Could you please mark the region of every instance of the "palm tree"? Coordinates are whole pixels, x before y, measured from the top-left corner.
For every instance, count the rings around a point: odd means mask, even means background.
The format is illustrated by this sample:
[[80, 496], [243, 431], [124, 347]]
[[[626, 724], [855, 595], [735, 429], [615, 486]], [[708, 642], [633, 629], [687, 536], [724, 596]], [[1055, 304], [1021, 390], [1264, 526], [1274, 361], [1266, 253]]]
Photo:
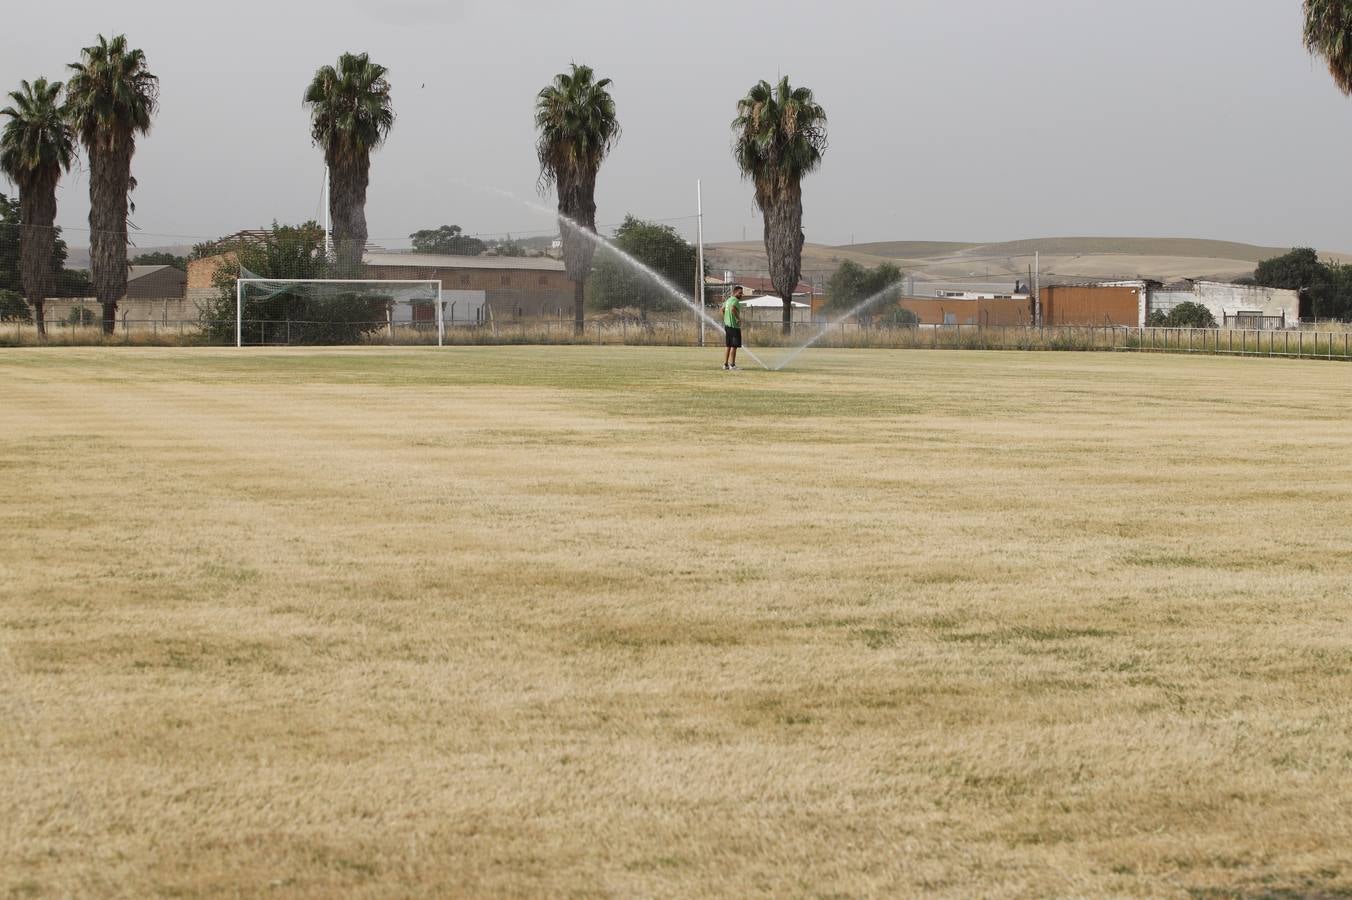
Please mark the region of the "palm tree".
[[158, 105], [158, 78], [149, 72], [143, 51], [129, 47], [125, 35], [118, 35], [110, 40], [99, 34], [98, 44], [83, 49], [80, 61], [69, 66], [73, 73], [67, 84], [66, 114], [85, 149], [90, 168], [90, 252], [95, 294], [103, 309], [103, 330], [110, 334], [115, 328], [117, 305], [125, 294], [128, 269], [126, 259], [129, 195], [135, 184], [130, 171], [137, 136], [147, 134]]
[[63, 84], [40, 78], [33, 82], [23, 81], [19, 90], [8, 94], [13, 104], [0, 110], [9, 119], [0, 135], [0, 169], [18, 186], [21, 212], [20, 269], [24, 293], [34, 309], [39, 337], [45, 337], [44, 305], [55, 288], [56, 189], [62, 173], [71, 167], [75, 154], [74, 138], [59, 103]]
[[1344, 93], [1352, 94], [1352, 3], [1347, 0], [1304, 0], [1305, 21], [1304, 40], [1308, 50], [1321, 56], [1325, 59], [1336, 84]]
[[762, 79], [738, 103], [737, 116], [732, 125], [735, 135], [734, 154], [742, 174], [753, 181], [756, 201], [764, 217], [764, 236], [772, 282], [783, 301], [783, 333], [790, 334], [792, 295], [801, 275], [801, 253], [803, 244], [801, 179], [819, 166], [827, 146], [826, 115], [808, 88], [792, 88], [786, 76], [775, 87]]
[[349, 276], [357, 275], [368, 236], [365, 208], [369, 180], [370, 156], [387, 138], [395, 119], [386, 67], [372, 62], [367, 54], [343, 53], [335, 66], [324, 66], [317, 70], [305, 93], [303, 103], [310, 107], [313, 139], [324, 151], [331, 186], [329, 202], [337, 259], [341, 272]]
[[595, 233], [595, 185], [600, 166], [618, 139], [620, 132], [614, 101], [608, 90], [610, 79], [595, 80], [592, 68], [573, 63], [569, 72], [559, 74], [537, 95], [535, 121], [538, 132], [537, 152], [541, 168], [541, 189], [553, 184], [557, 191], [564, 260], [568, 276], [574, 283], [575, 332], [581, 334], [584, 327], [584, 291], [595, 248], [594, 240], [583, 232]]

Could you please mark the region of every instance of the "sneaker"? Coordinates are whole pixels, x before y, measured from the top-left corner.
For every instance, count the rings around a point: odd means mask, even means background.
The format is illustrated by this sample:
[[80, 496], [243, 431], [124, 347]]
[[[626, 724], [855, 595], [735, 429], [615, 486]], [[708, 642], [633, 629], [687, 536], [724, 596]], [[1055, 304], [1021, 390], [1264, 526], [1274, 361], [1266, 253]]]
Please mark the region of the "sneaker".
[[726, 371], [730, 368], [729, 364], [725, 363], [724, 363], [722, 367], [723, 370]]
[[728, 367], [731, 370], [736, 371], [740, 371], [737, 365], [733, 364]]

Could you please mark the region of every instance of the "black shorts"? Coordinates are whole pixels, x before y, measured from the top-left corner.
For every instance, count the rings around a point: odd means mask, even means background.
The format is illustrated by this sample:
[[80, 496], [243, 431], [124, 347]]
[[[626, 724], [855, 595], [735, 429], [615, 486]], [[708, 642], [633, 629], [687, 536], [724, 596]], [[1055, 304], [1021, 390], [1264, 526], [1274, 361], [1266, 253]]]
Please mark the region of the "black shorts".
[[725, 346], [729, 348], [740, 348], [742, 345], [742, 333], [740, 327], [735, 327], [727, 326], [725, 329]]

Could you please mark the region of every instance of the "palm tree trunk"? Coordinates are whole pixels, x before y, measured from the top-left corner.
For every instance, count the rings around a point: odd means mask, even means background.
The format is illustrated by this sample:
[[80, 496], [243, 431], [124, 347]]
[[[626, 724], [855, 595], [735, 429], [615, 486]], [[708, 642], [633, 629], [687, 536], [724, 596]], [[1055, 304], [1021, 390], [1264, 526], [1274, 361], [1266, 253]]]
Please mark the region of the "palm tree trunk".
[[94, 146], [89, 151], [91, 205], [89, 217], [91, 265], [96, 298], [103, 308], [102, 322], [104, 334], [112, 334], [115, 330], [118, 302], [125, 296], [127, 279], [126, 259], [128, 196], [131, 154], [127, 148], [128, 141], [123, 141], [113, 146]]
[[46, 338], [44, 314], [45, 299], [53, 293], [55, 277], [53, 262], [55, 244], [56, 182], [59, 177], [59, 168], [55, 174], [41, 171], [27, 183], [20, 185], [21, 228], [20, 265], [22, 287], [27, 300], [34, 308], [39, 339]]
[[782, 180], [776, 177], [769, 182], [757, 184], [757, 199], [763, 213], [765, 242], [772, 283], [784, 303], [782, 330], [784, 335], [791, 335], [791, 300], [801, 273], [801, 253], [804, 240], [801, 224], [802, 218], [801, 185], [797, 180]]
[[585, 327], [584, 305], [585, 297], [585, 282], [574, 282], [574, 317], [575, 335], [580, 336], [584, 333]]
[[595, 217], [596, 209], [594, 197], [595, 173], [588, 176], [560, 176], [557, 185], [559, 199], [560, 231], [565, 268], [568, 276], [574, 283], [575, 334], [580, 335], [584, 332], [585, 285], [590, 272], [596, 246], [593, 238], [585, 232], [595, 235]]
[[336, 276], [343, 278], [361, 278], [362, 261], [368, 238], [368, 231], [365, 209], [369, 179], [369, 154], [359, 154], [355, 159], [330, 155], [330, 213], [332, 221], [334, 245], [337, 268]]

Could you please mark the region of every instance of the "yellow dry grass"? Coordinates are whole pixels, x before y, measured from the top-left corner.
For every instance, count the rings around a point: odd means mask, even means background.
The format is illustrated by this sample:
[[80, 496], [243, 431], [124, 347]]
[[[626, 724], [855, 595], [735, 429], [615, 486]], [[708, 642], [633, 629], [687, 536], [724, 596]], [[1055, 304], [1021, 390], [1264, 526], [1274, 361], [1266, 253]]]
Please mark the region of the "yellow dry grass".
[[559, 347], [246, 351], [94, 348], [0, 352], [0, 891], [15, 896], [611, 895], [616, 896], [1289, 896], [1352, 893], [1352, 426], [1346, 367], [1320, 362], [1098, 354], [812, 351], [786, 372], [718, 372], [713, 350]]

